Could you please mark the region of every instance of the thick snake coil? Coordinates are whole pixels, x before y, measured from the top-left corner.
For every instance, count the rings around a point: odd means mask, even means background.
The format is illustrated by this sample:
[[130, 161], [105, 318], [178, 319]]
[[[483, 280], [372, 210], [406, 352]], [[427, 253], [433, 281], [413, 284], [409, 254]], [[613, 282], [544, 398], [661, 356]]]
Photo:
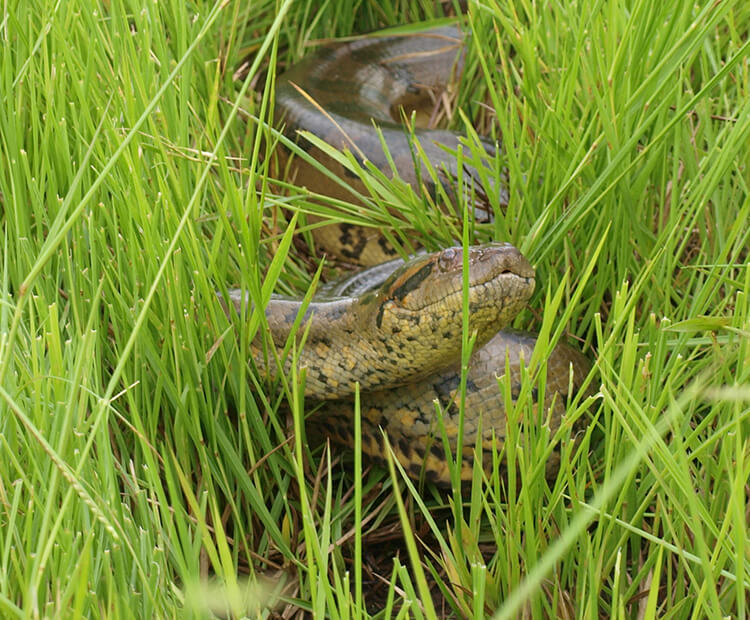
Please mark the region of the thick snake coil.
[[[483, 162], [465, 163], [459, 172], [454, 153], [463, 135], [448, 130], [417, 128], [411, 135], [402, 124], [403, 113], [422, 112], [456, 84], [463, 68], [464, 36], [455, 24], [406, 35], [361, 38], [344, 44], [326, 46], [304, 59], [278, 78], [275, 100], [276, 115], [286, 135], [360, 194], [367, 194], [368, 190], [359, 178], [308, 140], [299, 136], [298, 131], [303, 130], [338, 148], [350, 150], [359, 160], [366, 159], [390, 177], [396, 169], [400, 178], [415, 189], [436, 196], [435, 184], [422, 160], [428, 159], [437, 173], [437, 179], [449, 196], [455, 197], [460, 176], [464, 190], [482, 196], [486, 193], [479, 180], [495, 173], [480, 175], [478, 169]], [[317, 246], [328, 254], [362, 265], [375, 265], [394, 258], [396, 254], [377, 229], [344, 224], [316, 228], [313, 233]], [[353, 193], [323, 175], [301, 157], [294, 157], [286, 173], [297, 185], [334, 198], [353, 201]], [[475, 213], [480, 219], [489, 217], [487, 204], [475, 204]], [[482, 138], [482, 147], [490, 155], [495, 154], [495, 144]], [[374, 120], [388, 148], [388, 154], [384, 153], [380, 136], [373, 126]], [[507, 202], [506, 192], [498, 191], [500, 203]], [[281, 160], [286, 163], [287, 151], [280, 149]], [[425, 120], [418, 113], [417, 124]]]
[[[510, 378], [512, 402], [521, 392], [521, 364], [530, 359], [537, 338], [532, 334], [504, 329], [525, 306], [534, 289], [534, 270], [520, 252], [510, 245], [493, 243], [469, 248], [468, 290], [464, 291], [461, 247], [417, 257], [401, 266], [397, 260], [356, 277], [358, 292], [352, 293], [343, 286], [343, 296], [310, 303], [297, 336], [307, 333], [298, 363], [306, 368], [305, 395], [322, 403], [314, 424], [331, 438], [350, 446], [354, 443], [352, 395], [358, 381], [361, 390], [362, 451], [381, 464], [385, 459], [383, 431], [387, 432], [394, 453], [410, 476], [445, 485], [451, 482], [443, 444], [443, 429], [454, 453], [458, 434], [458, 410], [464, 293], [469, 297], [469, 328], [477, 337], [467, 376], [461, 478], [470, 479], [478, 432], [486, 459], [493, 448], [502, 448], [506, 424], [505, 400], [496, 380], [504, 375]], [[460, 68], [463, 38], [455, 26], [426, 31], [422, 36], [369, 38], [322, 49], [280, 77], [275, 101], [291, 137], [297, 129], [306, 129], [336, 146], [355, 147], [385, 172], [390, 169], [370, 119], [377, 120], [401, 177], [415, 186], [427, 185], [414, 168], [409, 135], [393, 119], [393, 107], [429, 89], [444, 87]], [[555, 431], [559, 426], [568, 401], [579, 388], [591, 365], [578, 351], [560, 343], [547, 360], [547, 376], [539, 419]], [[389, 256], [388, 247], [366, 230], [344, 226], [315, 239], [330, 252], [366, 263]], [[303, 304], [299, 299], [273, 298], [265, 312], [274, 345], [282, 352]], [[459, 136], [447, 131], [424, 130], [416, 133], [422, 147], [444, 173], [443, 182], [449, 185], [457, 174], [454, 158], [437, 144], [455, 147]], [[296, 182], [322, 193], [335, 194], [332, 181], [319, 178], [312, 167], [296, 163]], [[250, 345], [256, 366], [274, 376], [278, 371], [275, 352], [266, 350], [260, 337]], [[343, 177], [347, 173], [314, 147], [309, 150]], [[240, 310], [246, 297], [240, 290], [229, 291], [235, 309]], [[460, 173], [472, 180], [474, 171], [467, 168]], [[442, 412], [442, 425], [436, 414], [436, 402]], [[289, 371], [288, 359], [279, 370]], [[556, 469], [552, 458], [547, 473]]]

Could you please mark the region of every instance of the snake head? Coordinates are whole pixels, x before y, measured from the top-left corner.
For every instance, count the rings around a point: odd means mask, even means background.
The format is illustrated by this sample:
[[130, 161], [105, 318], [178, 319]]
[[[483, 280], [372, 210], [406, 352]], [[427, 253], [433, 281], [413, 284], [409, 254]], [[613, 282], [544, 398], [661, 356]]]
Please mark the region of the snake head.
[[[418, 257], [407, 263], [386, 280], [378, 291], [361, 299], [375, 312], [375, 326], [385, 334], [395, 335], [401, 341], [408, 340], [412, 345], [434, 349], [447, 347], [460, 348], [463, 311], [463, 248], [452, 247], [435, 253]], [[485, 342], [513, 318], [525, 305], [534, 290], [534, 270], [520, 252], [509, 244], [492, 243], [468, 248], [468, 283], [469, 321], [470, 329], [478, 331], [478, 342]]]

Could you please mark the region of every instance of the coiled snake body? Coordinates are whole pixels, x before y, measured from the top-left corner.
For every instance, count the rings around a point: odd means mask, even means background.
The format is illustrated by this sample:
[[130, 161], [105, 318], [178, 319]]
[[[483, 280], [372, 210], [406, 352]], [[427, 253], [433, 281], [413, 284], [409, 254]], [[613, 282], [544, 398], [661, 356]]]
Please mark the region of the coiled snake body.
[[[457, 435], [463, 300], [462, 248], [450, 248], [433, 254], [419, 256], [400, 266], [397, 260], [371, 278], [365, 271], [363, 292], [311, 303], [303, 320], [310, 324], [299, 360], [307, 369], [305, 395], [323, 402], [315, 421], [332, 439], [353, 445], [352, 395], [357, 381], [362, 393], [362, 451], [378, 463], [385, 459], [382, 431], [387, 431], [393, 451], [410, 476], [449, 485], [450, 477], [435, 402], [441, 406], [444, 431], [454, 452]], [[430, 30], [422, 36], [370, 38], [322, 49], [279, 78], [276, 101], [291, 137], [297, 129], [307, 129], [336, 146], [354, 147], [386, 172], [390, 168], [370, 119], [377, 120], [402, 178], [416, 186], [427, 184], [413, 164], [408, 134], [392, 118], [394, 105], [429, 88], [441, 87], [460, 70], [462, 37], [455, 26]], [[536, 339], [533, 334], [503, 329], [526, 304], [534, 289], [534, 271], [524, 257], [511, 245], [494, 243], [469, 248], [468, 270], [469, 329], [476, 332], [475, 350], [469, 365], [463, 434], [464, 444], [461, 478], [469, 479], [478, 432], [487, 456], [490, 446], [502, 447], [505, 435], [506, 410], [496, 377], [510, 375], [513, 401], [521, 390], [521, 361], [530, 359]], [[547, 360], [547, 377], [541, 419], [548, 421], [553, 431], [559, 426], [569, 397], [579, 388], [591, 365], [580, 353], [560, 343]], [[330, 252], [366, 263], [383, 260], [391, 253], [382, 240], [365, 229], [333, 228], [315, 239]], [[282, 351], [301, 306], [301, 300], [274, 298], [265, 310], [274, 345]], [[454, 158], [438, 145], [456, 146], [459, 136], [447, 131], [424, 130], [417, 133], [422, 147], [442, 170], [446, 184], [457, 174]], [[336, 194], [332, 181], [320, 178], [309, 166], [296, 163], [296, 182], [323, 193]], [[255, 365], [273, 374], [279, 371], [258, 337], [251, 347]], [[342, 177], [348, 173], [308, 143], [309, 150]], [[240, 290], [231, 290], [230, 299], [239, 312], [245, 297]], [[473, 169], [465, 168], [461, 174], [473, 177]]]
[[[285, 134], [359, 193], [369, 193], [359, 178], [308, 140], [297, 135], [299, 130], [307, 131], [337, 148], [346, 148], [360, 159], [366, 159], [390, 177], [396, 169], [400, 178], [416, 190], [435, 195], [435, 183], [422, 162], [427, 158], [437, 173], [437, 179], [450, 196], [455, 196], [458, 178], [462, 177], [466, 189], [473, 187], [482, 194], [477, 167], [465, 163], [459, 172], [454, 153], [463, 135], [451, 131], [417, 127], [411, 135], [404, 127], [401, 111], [420, 112], [456, 83], [463, 67], [464, 36], [454, 24], [414, 34], [361, 38], [347, 43], [327, 46], [307, 57], [277, 79], [276, 112]], [[327, 253], [363, 265], [376, 265], [397, 256], [378, 230], [344, 224], [324, 226], [313, 231], [317, 246]], [[317, 193], [349, 201], [353, 200], [351, 192], [322, 175], [316, 168], [298, 157], [293, 159], [288, 173], [296, 184]], [[480, 138], [485, 152], [495, 154], [495, 143]], [[385, 154], [374, 121], [389, 149]], [[486, 216], [486, 207], [478, 204], [474, 211]], [[499, 191], [499, 200], [503, 204], [507, 199], [505, 192]]]

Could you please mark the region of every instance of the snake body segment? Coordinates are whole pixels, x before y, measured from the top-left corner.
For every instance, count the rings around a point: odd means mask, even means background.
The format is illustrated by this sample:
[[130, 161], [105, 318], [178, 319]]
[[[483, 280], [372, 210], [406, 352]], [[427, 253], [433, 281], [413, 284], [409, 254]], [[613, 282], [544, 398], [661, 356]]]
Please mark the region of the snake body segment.
[[[412, 135], [402, 123], [402, 111], [422, 110], [458, 79], [462, 69], [466, 37], [455, 24], [416, 33], [365, 38], [324, 46], [277, 78], [276, 115], [287, 137], [298, 142], [310, 155], [360, 193], [369, 194], [362, 182], [346, 168], [297, 133], [306, 130], [336, 148], [349, 150], [360, 160], [366, 160], [390, 177], [394, 171], [416, 190], [435, 195], [435, 182], [425, 170], [424, 159], [428, 160], [438, 173], [438, 179], [450, 196], [454, 195], [458, 177], [482, 193], [475, 166], [464, 165], [459, 172], [454, 154], [462, 135], [451, 131], [417, 127]], [[327, 253], [361, 265], [373, 265], [395, 257], [396, 253], [377, 230], [347, 224], [323, 226], [313, 232], [317, 245]], [[317, 193], [349, 201], [354, 199], [350, 191], [326, 177], [302, 158], [294, 157], [288, 174], [295, 183]], [[488, 140], [482, 140], [485, 152], [494, 155], [495, 145]], [[380, 136], [373, 126], [375, 120], [389, 153], [384, 152]], [[476, 210], [487, 218], [486, 206]], [[286, 152], [281, 150], [282, 158], [286, 164]]]
[[[369, 393], [362, 396], [362, 451], [373, 461], [381, 465], [385, 464], [384, 430], [387, 434], [395, 454], [408, 474], [415, 479], [423, 478], [440, 486], [450, 483], [450, 471], [443, 444], [443, 428], [455, 459], [459, 430], [460, 364], [454, 364], [424, 379], [397, 388]], [[537, 339], [535, 334], [519, 330], [503, 329], [471, 356], [467, 376], [461, 474], [463, 480], [471, 479], [477, 436], [482, 449], [485, 471], [491, 471], [493, 447], [500, 452], [506, 437], [507, 404], [513, 405], [518, 401], [522, 387], [522, 366], [530, 361]], [[556, 346], [547, 360], [547, 377], [543, 398], [532, 388], [531, 397], [535, 404], [536, 424], [548, 426], [550, 434], [554, 434], [560, 426], [568, 404], [576, 395], [590, 368], [590, 363], [581, 353], [569, 346], [561, 343]], [[352, 426], [353, 403], [349, 400], [325, 402], [316, 414], [315, 424], [322, 426], [327, 436], [344, 445], [354, 446]], [[506, 401], [497, 379], [507, 377], [511, 384], [510, 403]], [[547, 475], [554, 475], [560, 460], [554, 452], [546, 464]], [[437, 402], [442, 413], [442, 427], [436, 409]]]

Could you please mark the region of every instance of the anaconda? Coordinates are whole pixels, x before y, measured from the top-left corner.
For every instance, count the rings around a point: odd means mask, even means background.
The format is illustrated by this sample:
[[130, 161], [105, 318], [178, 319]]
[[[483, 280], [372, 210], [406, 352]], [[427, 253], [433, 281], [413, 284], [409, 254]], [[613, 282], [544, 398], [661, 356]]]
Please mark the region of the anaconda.
[[[443, 412], [443, 428], [454, 453], [457, 439], [463, 297], [463, 248], [454, 247], [417, 257], [399, 267], [394, 263], [378, 273], [355, 294], [310, 303], [305, 309], [302, 300], [275, 296], [264, 310], [275, 350], [283, 352], [298, 315], [304, 311], [301, 333], [307, 334], [298, 362], [306, 369], [305, 395], [324, 402], [315, 417], [315, 425], [336, 442], [353, 445], [352, 396], [357, 382], [362, 392], [363, 452], [374, 461], [383, 464], [385, 456], [382, 430], [387, 432], [396, 456], [409, 474], [446, 486], [450, 483], [449, 467], [443, 448], [441, 428], [436, 416], [436, 400]], [[536, 336], [515, 330], [500, 331], [524, 308], [534, 289], [534, 271], [522, 254], [511, 245], [494, 243], [469, 247], [468, 274], [469, 329], [476, 334], [475, 351], [469, 362], [463, 434], [464, 444], [461, 477], [470, 478], [478, 433], [489, 467], [493, 447], [501, 449], [505, 435], [506, 406], [496, 379], [506, 374], [511, 380], [513, 402], [520, 395], [521, 365], [531, 358]], [[542, 413], [552, 432], [559, 427], [568, 399], [575, 394], [589, 370], [589, 362], [571, 347], [559, 344], [549, 358]], [[263, 347], [264, 339], [259, 335], [250, 345], [256, 368], [273, 376], [279, 372], [275, 356]], [[240, 313], [247, 296], [236, 288], [228, 293], [235, 309]], [[555, 461], [551, 458], [547, 471], [555, 471]], [[281, 367], [282, 373], [289, 370], [288, 359]]]
[[[333, 440], [353, 445], [352, 393], [357, 382], [361, 388], [363, 452], [378, 463], [385, 460], [382, 432], [387, 432], [395, 454], [409, 475], [446, 485], [451, 483], [435, 402], [443, 412], [442, 425], [453, 453], [458, 435], [458, 404], [463, 306], [462, 248], [450, 248], [434, 254], [419, 256], [399, 267], [397, 260], [358, 277], [358, 291], [332, 300], [312, 302], [303, 314], [307, 337], [298, 360], [306, 369], [305, 396], [323, 402], [316, 414], [316, 427], [325, 429]], [[371, 120], [378, 124], [402, 180], [433, 193], [434, 188], [415, 164], [411, 135], [397, 122], [398, 106], [420, 98], [426, 90], [443, 88], [461, 70], [463, 37], [457, 27], [449, 26], [406, 37], [375, 37], [323, 48], [277, 79], [276, 106], [290, 138], [300, 129], [309, 131], [335, 146], [349, 148], [387, 172], [391, 168]], [[530, 360], [537, 336], [513, 330], [501, 331], [526, 304], [534, 289], [534, 270], [519, 251], [506, 243], [470, 247], [468, 281], [469, 329], [476, 332], [476, 344], [467, 375], [461, 478], [470, 478], [477, 437], [487, 459], [493, 447], [502, 449], [506, 426], [506, 403], [497, 384], [500, 376], [510, 377], [512, 403], [520, 395], [522, 360]], [[558, 344], [548, 359], [544, 398], [533, 392], [540, 418], [554, 432], [561, 423], [568, 400], [578, 391], [590, 367], [588, 360], [568, 345]], [[340, 227], [316, 237], [327, 252], [364, 264], [382, 260], [392, 253], [379, 235], [354, 227]], [[415, 133], [449, 189], [458, 175], [476, 182], [472, 167], [457, 171], [454, 157], [444, 147], [455, 148], [460, 136], [448, 131], [422, 130]], [[274, 298], [265, 310], [272, 342], [278, 353], [284, 349], [292, 327], [302, 309], [302, 300]], [[347, 198], [336, 185], [299, 160], [294, 170], [296, 183], [330, 196]], [[250, 346], [255, 367], [272, 375], [289, 370], [289, 360], [277, 367], [275, 352], [266, 350], [260, 336]], [[353, 185], [358, 183], [348, 172], [303, 139], [309, 152]], [[238, 311], [245, 302], [245, 294], [235, 289], [229, 296]], [[555, 470], [555, 459], [549, 459], [548, 473]]]

